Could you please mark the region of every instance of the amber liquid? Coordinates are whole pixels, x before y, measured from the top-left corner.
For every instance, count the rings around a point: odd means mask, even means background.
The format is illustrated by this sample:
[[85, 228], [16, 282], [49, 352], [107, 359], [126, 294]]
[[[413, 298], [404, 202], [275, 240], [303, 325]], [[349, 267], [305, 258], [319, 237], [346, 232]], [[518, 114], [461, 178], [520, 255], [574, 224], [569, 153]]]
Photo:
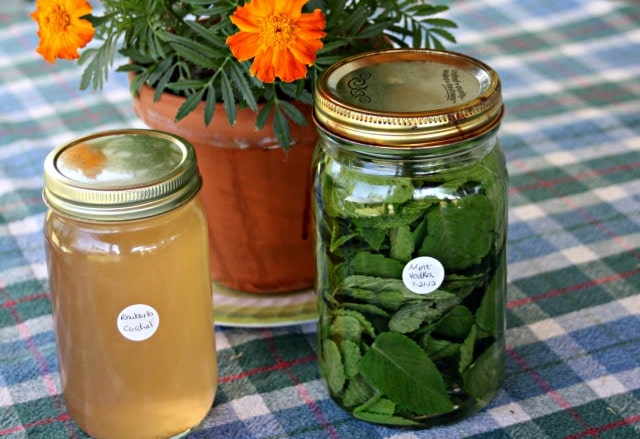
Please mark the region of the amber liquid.
[[[179, 434], [198, 424], [210, 409], [216, 392], [217, 376], [206, 221], [199, 200], [195, 199], [172, 212], [146, 219], [108, 224], [81, 222], [48, 212], [45, 229], [54, 321], [64, 399], [71, 416], [82, 429], [95, 438], [164, 438]], [[127, 306], [144, 303], [156, 310], [159, 317], [155, 333], [145, 340], [133, 341], [123, 336], [117, 325], [118, 316]]]

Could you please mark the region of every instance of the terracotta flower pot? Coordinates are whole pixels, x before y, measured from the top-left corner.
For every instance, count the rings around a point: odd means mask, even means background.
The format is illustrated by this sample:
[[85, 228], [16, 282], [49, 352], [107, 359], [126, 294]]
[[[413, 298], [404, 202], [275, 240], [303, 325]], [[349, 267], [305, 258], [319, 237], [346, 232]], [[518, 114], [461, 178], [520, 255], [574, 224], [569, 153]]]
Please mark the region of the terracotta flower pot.
[[[203, 176], [203, 187], [200, 193], [208, 215], [210, 238], [212, 276], [215, 281], [233, 289], [255, 293], [286, 292], [309, 288], [314, 284], [315, 269], [310, 218], [310, 165], [318, 134], [309, 116], [307, 127], [291, 126], [293, 144], [288, 154], [280, 148], [269, 121], [263, 131], [254, 127], [256, 114], [250, 110], [238, 110], [236, 126], [231, 127], [221, 103], [216, 109], [210, 126], [204, 125], [203, 104], [181, 121], [175, 122], [176, 109], [184, 102], [183, 98], [165, 93], [158, 102], [153, 102], [154, 89], [144, 86], [133, 104], [136, 114], [151, 128], [173, 133], [183, 137], [194, 145], [200, 170]], [[310, 116], [311, 106], [299, 107]]]

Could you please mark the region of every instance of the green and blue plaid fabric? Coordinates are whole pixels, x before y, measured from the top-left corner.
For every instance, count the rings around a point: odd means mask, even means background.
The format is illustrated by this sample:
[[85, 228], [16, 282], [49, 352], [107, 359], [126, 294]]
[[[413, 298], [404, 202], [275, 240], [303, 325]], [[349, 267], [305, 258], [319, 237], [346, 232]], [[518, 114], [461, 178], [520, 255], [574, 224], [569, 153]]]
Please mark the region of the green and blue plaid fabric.
[[[448, 48], [479, 58], [494, 67], [502, 76], [507, 113], [501, 131], [510, 173], [510, 194], [507, 374], [501, 391], [485, 410], [457, 424], [421, 431], [388, 429], [360, 422], [341, 411], [329, 398], [320, 379], [316, 358], [315, 325], [308, 324], [279, 328], [217, 328], [219, 388], [213, 409], [189, 438], [536, 438], [640, 438], [640, 5], [637, 1], [449, 0], [450, 16], [459, 24], [457, 45]], [[41, 200], [43, 158], [52, 148], [79, 136], [102, 130], [142, 126], [132, 111], [126, 75], [113, 73], [103, 92], [78, 91], [81, 69], [69, 61], [50, 66], [36, 54], [36, 25], [29, 17], [34, 3], [21, 0], [3, 0], [0, 10], [0, 436], [8, 438], [85, 438], [68, 414], [61, 396], [42, 237], [45, 207]]]

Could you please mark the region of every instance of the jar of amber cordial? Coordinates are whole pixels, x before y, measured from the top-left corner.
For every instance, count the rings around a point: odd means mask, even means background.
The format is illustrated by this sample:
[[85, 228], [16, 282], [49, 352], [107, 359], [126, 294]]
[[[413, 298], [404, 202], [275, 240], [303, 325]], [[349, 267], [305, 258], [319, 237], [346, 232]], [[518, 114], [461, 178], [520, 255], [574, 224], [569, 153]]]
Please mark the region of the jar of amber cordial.
[[315, 223], [317, 252], [318, 348], [320, 369], [332, 399], [355, 417], [372, 423], [409, 428], [429, 427], [462, 419], [486, 405], [498, 389], [504, 372], [505, 346], [504, 342], [506, 273], [507, 171], [497, 132], [503, 113], [499, 77], [493, 69], [477, 60], [458, 53], [415, 49], [394, 49], [358, 55], [327, 68], [319, 79], [316, 90], [314, 116], [321, 136], [314, 160]]
[[71, 416], [84, 431], [96, 438], [166, 438], [182, 435], [200, 422], [211, 408], [216, 391], [217, 372], [209, 263], [207, 221], [197, 194], [202, 184], [192, 146], [184, 140], [162, 132], [143, 130], [124, 130], [104, 132], [75, 140], [52, 151], [46, 158], [44, 199], [49, 208], [44, 226], [54, 325], [64, 401]]

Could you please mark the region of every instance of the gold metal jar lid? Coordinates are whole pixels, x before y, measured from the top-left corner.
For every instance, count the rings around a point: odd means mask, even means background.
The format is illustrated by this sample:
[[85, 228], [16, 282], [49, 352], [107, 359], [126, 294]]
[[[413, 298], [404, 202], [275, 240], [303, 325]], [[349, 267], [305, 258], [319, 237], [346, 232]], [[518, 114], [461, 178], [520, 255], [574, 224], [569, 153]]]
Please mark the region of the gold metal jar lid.
[[446, 145], [477, 137], [497, 127], [503, 115], [503, 107], [499, 77], [495, 71], [484, 63], [465, 55], [453, 52], [421, 49], [390, 49], [360, 54], [343, 60], [326, 69], [320, 77], [316, 86], [314, 119], [319, 127], [342, 138], [373, 145], [392, 147], [417, 147]]
[[128, 129], [103, 132], [74, 140], [51, 151], [45, 159], [44, 168], [45, 185], [43, 195], [45, 202], [53, 209], [67, 215], [83, 219], [102, 221], [118, 221], [142, 218], [166, 212], [184, 203], [193, 197], [200, 190], [201, 182], [194, 150], [190, 143], [176, 136], [158, 131], [139, 129]]

